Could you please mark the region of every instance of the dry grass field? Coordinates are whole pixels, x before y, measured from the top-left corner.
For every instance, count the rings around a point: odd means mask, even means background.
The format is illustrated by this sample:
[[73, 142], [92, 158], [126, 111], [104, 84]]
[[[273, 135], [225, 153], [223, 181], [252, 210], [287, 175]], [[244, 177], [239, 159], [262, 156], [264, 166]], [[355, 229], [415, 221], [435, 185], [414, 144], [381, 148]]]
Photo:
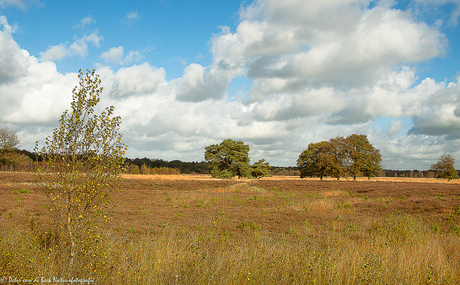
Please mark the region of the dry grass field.
[[[272, 177], [255, 180], [249, 179], [217, 180], [204, 175], [124, 175], [123, 190], [112, 196], [112, 220], [101, 225], [101, 251], [90, 259], [82, 259], [75, 278], [92, 278], [95, 284], [433, 284], [460, 284], [460, 184], [456, 181], [429, 179], [375, 178], [371, 180], [300, 179], [295, 177]], [[21, 279], [60, 276], [66, 273], [62, 265], [67, 257], [55, 249], [43, 245], [44, 235], [52, 226], [46, 211], [46, 198], [39, 192], [36, 175], [24, 173], [0, 173], [0, 276], [13, 277]]]

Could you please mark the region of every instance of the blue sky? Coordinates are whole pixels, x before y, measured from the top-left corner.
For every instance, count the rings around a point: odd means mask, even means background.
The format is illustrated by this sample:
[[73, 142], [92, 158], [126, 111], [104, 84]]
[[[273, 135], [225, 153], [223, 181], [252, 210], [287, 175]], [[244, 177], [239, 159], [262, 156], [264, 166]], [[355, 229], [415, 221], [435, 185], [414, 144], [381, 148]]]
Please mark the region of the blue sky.
[[17, 131], [24, 148], [32, 150], [37, 139], [41, 144], [56, 126], [61, 113], [70, 106], [71, 91], [77, 82], [76, 72], [80, 69], [96, 69], [105, 88], [100, 107], [113, 105], [123, 121], [122, 129], [128, 149], [127, 156], [198, 161], [203, 160], [204, 147], [229, 138], [243, 141], [250, 145], [251, 162], [264, 158], [273, 165], [292, 166], [300, 154], [310, 143], [355, 133], [366, 134], [373, 145], [381, 150], [384, 168], [403, 169], [427, 169], [445, 152], [460, 160], [460, 30], [459, 26], [460, 0], [369, 1], [365, 0], [343, 0], [313, 1], [304, 0], [208, 1], [82, 1], [0, 0], [0, 126], [7, 126]]
[[[99, 57], [101, 52], [106, 51], [113, 47], [123, 46], [125, 53], [131, 51], [139, 51], [143, 61], [149, 62], [152, 66], [161, 66], [168, 70], [167, 75], [169, 79], [181, 77], [185, 62], [198, 62], [204, 64], [210, 64], [212, 60], [209, 50], [208, 42], [212, 35], [220, 32], [219, 26], [228, 26], [234, 28], [238, 20], [239, 1], [119, 1], [116, 5], [106, 1], [65, 1], [41, 1], [41, 4], [32, 4], [25, 10], [10, 7], [2, 11], [8, 18], [8, 22], [19, 25], [14, 37], [22, 48], [26, 48], [31, 54], [37, 57], [50, 46], [71, 42], [76, 38], [91, 34], [96, 30], [102, 38], [100, 46], [93, 49], [83, 58], [78, 56], [57, 60], [57, 71], [62, 72], [75, 72], [75, 68], [91, 68], [101, 61]], [[123, 64], [118, 66], [127, 66]]]

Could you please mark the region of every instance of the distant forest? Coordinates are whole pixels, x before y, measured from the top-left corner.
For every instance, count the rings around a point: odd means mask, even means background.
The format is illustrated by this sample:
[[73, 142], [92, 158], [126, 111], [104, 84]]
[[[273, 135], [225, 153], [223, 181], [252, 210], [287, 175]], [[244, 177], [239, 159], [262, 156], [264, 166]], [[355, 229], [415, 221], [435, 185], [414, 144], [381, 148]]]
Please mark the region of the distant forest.
[[[210, 174], [210, 169], [205, 161], [197, 162], [185, 162], [178, 160], [167, 161], [160, 159], [136, 158], [134, 159], [126, 158], [126, 163], [137, 166], [139, 169], [144, 165], [151, 168], [162, 168], [177, 169], [182, 174]], [[436, 177], [436, 173], [434, 171], [404, 170], [400, 170], [382, 169], [380, 177], [391, 177], [432, 178]], [[293, 176], [299, 176], [300, 174], [297, 167], [283, 167], [271, 166], [270, 175]], [[37, 159], [35, 153], [24, 150], [20, 150], [21, 153], [27, 155], [34, 161]], [[460, 177], [460, 170], [457, 171]]]
[[[183, 162], [179, 160], [167, 161], [160, 159], [137, 158], [135, 159], [126, 159], [131, 164], [136, 165], [140, 168], [144, 164], [151, 168], [174, 168], [179, 170], [181, 174], [209, 174], [210, 170], [205, 162]], [[396, 177], [427, 178], [432, 178], [436, 177], [436, 173], [433, 171], [405, 170], [397, 170], [385, 169], [381, 171], [381, 177]], [[270, 175], [293, 176], [299, 176], [300, 174], [297, 167], [285, 167], [271, 166]], [[457, 171], [460, 177], [460, 170]]]
[[151, 168], [167, 168], [178, 169], [181, 174], [209, 174], [209, 168], [205, 161], [199, 162], [183, 162], [179, 160], [167, 161], [161, 159], [157, 159], [139, 158], [131, 159], [127, 158], [126, 161], [127, 163], [138, 166], [140, 169], [144, 165]]
[[[428, 170], [427, 171], [411, 170], [391, 170], [385, 169], [381, 171], [381, 177], [400, 177], [421, 178], [435, 178], [436, 176], [436, 172]], [[460, 170], [456, 170], [458, 175], [460, 176]]]
[[[210, 169], [205, 161], [199, 162], [183, 162], [179, 160], [167, 161], [160, 159], [137, 158], [135, 159], [125, 159], [130, 164], [138, 166], [140, 169], [144, 165], [151, 168], [174, 168], [179, 170], [181, 174], [210, 174]], [[296, 167], [281, 167], [271, 166], [270, 175], [296, 176], [301, 175], [300, 174]]]

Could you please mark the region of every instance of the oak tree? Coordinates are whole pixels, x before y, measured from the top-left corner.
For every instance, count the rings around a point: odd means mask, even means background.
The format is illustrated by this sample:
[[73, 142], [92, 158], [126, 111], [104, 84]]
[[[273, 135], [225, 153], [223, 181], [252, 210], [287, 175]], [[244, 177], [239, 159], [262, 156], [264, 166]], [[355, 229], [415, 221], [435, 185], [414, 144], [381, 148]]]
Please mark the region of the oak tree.
[[320, 179], [326, 176], [338, 178], [351, 175], [355, 181], [357, 176], [363, 175], [369, 178], [380, 174], [381, 165], [380, 167], [381, 158], [379, 150], [374, 148], [369, 142], [366, 135], [358, 135], [354, 134], [346, 138], [339, 137], [316, 143], [311, 143], [306, 150], [301, 153], [297, 161], [297, 165], [300, 171], [301, 178], [306, 177], [320, 177]]
[[353, 180], [356, 180], [356, 177], [361, 175], [369, 178], [380, 175], [381, 167], [381, 158], [380, 151], [372, 146], [368, 140], [366, 135], [362, 134], [354, 134], [346, 137], [347, 145], [347, 159], [349, 160], [348, 171], [349, 175], [353, 176]]
[[338, 180], [342, 177], [347, 176], [348, 172], [347, 168], [351, 162], [347, 154], [348, 148], [347, 139], [341, 137], [337, 137], [329, 140], [329, 146], [328, 150], [331, 155], [330, 160], [331, 168], [330, 166], [329, 176], [334, 177]]
[[455, 161], [451, 154], [443, 154], [440, 158], [438, 162], [432, 165], [431, 166], [430, 170], [435, 171], [437, 174], [437, 178], [447, 178], [449, 182], [452, 179], [459, 179], [457, 172], [454, 167]]
[[334, 161], [335, 160], [334, 156], [331, 152], [331, 146], [330, 142], [326, 141], [315, 143], [310, 143], [307, 149], [301, 153], [297, 161], [297, 165], [299, 169], [301, 178], [308, 177], [320, 177], [321, 181], [325, 176], [330, 176], [334, 171], [335, 164]]

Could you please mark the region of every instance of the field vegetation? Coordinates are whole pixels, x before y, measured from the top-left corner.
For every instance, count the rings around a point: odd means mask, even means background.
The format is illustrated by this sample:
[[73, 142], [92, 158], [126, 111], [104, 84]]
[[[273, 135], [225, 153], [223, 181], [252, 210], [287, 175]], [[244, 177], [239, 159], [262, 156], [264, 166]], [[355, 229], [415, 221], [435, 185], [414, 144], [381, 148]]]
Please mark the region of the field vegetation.
[[[460, 276], [460, 184], [456, 181], [429, 179], [406, 180], [390, 178], [368, 181], [366, 177], [361, 181], [305, 179], [282, 177], [220, 180], [200, 175], [125, 175], [122, 181], [123, 190], [113, 194], [109, 217], [98, 222], [97, 239], [87, 240], [89, 250], [76, 255], [76, 267], [70, 277], [91, 280], [98, 284], [431, 284], [457, 284]], [[54, 220], [49, 218], [46, 196], [39, 191], [40, 183], [38, 175], [30, 173], [4, 173], [0, 174], [0, 268], [0, 276], [34, 280], [42, 278], [67, 278], [69, 255], [62, 252], [66, 247], [62, 246]]]

